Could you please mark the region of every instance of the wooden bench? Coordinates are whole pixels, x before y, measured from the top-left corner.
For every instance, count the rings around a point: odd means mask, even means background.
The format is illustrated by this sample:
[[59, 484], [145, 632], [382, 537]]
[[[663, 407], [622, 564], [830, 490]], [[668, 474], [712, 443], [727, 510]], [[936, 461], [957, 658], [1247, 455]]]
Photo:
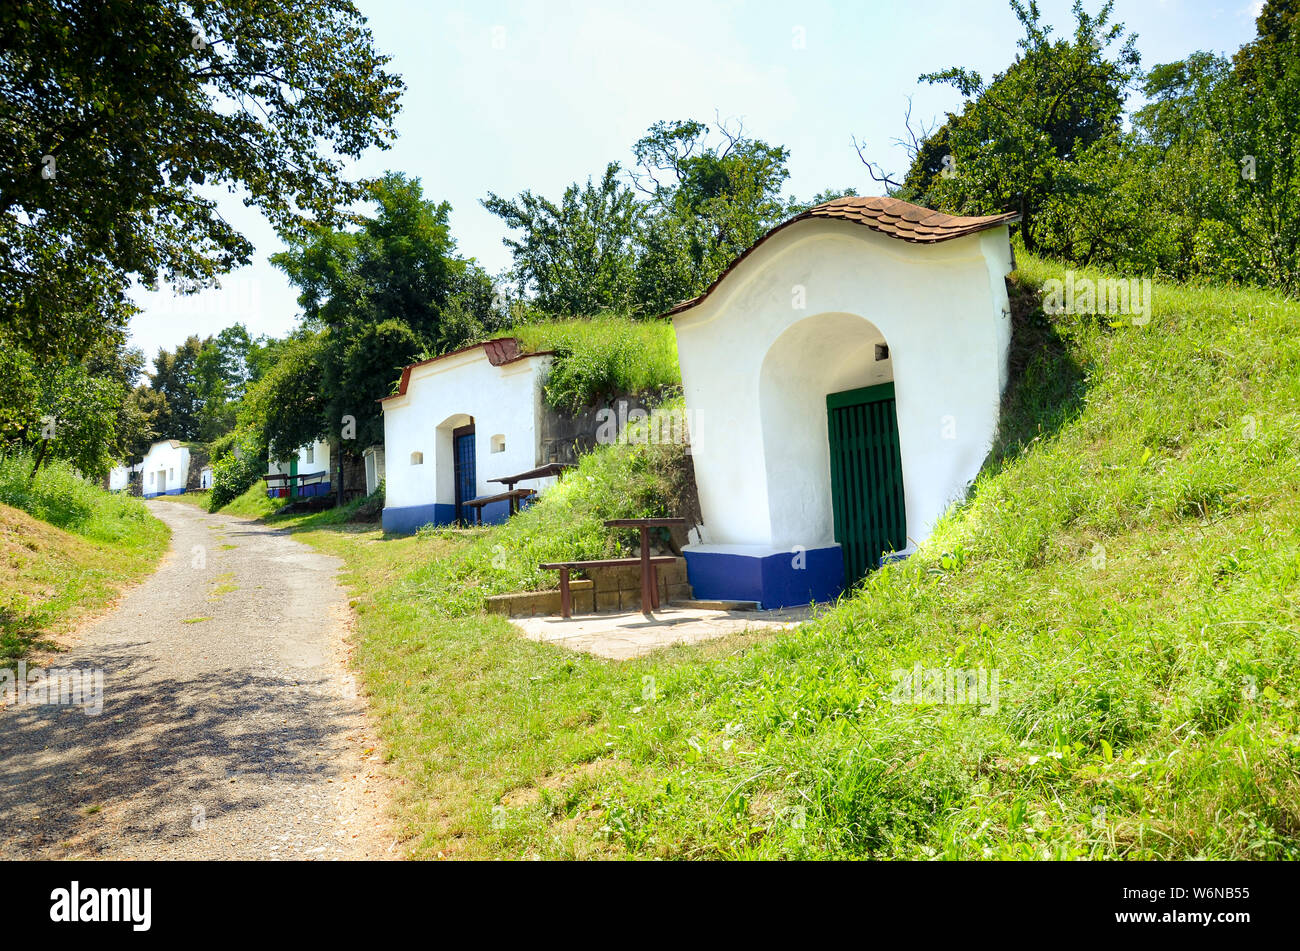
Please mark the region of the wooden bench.
[[653, 566], [649, 546], [649, 531], [653, 528], [666, 528], [686, 525], [686, 519], [678, 517], [652, 517], [648, 518], [614, 519], [604, 521], [605, 526], [615, 528], [636, 528], [639, 532], [639, 547], [640, 557], [638, 561], [641, 567], [642, 605], [643, 613], [647, 602], [658, 608], [658, 596], [657, 573]]
[[485, 496], [466, 501], [461, 503], [462, 508], [474, 509], [474, 515], [473, 524], [482, 526], [482, 510], [486, 505], [502, 501], [508, 501], [511, 515], [517, 513], [521, 500], [528, 498], [535, 494], [535, 489], [513, 489], [509, 491], [489, 496]]
[[642, 613], [646, 613], [659, 607], [658, 598], [657, 570], [655, 566], [661, 564], [671, 564], [677, 561], [676, 556], [654, 556], [644, 561], [640, 557], [597, 560], [543, 563], [538, 566], [542, 569], [558, 571], [560, 579], [561, 615], [565, 618], [571, 617], [572, 611], [570, 589], [570, 571], [576, 569], [581, 570], [587, 568], [643, 566], [647, 564], [653, 580], [653, 587], [649, 589], [650, 603], [646, 603], [646, 590], [643, 585], [641, 604]]
[[508, 490], [513, 490], [517, 482], [550, 477], [559, 477], [566, 471], [575, 467], [573, 464], [556, 462], [547, 464], [529, 471], [509, 476], [488, 480], [489, 481], [504, 484]]

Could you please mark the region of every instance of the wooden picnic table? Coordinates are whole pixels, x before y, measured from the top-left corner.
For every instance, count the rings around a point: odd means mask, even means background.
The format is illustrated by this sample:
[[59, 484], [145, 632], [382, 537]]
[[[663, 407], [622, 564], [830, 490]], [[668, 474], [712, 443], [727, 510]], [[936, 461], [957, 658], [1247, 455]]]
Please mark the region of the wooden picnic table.
[[640, 533], [640, 557], [642, 592], [641, 596], [642, 610], [657, 609], [659, 605], [657, 586], [655, 582], [655, 572], [649, 552], [649, 529], [661, 527], [684, 526], [688, 523], [685, 518], [677, 517], [655, 518], [613, 519], [604, 522], [605, 526], [617, 528], [638, 528]]
[[496, 501], [504, 497], [508, 497], [510, 501], [510, 515], [517, 514], [523, 499], [535, 494], [534, 490], [516, 490], [515, 486], [518, 482], [560, 475], [565, 469], [574, 468], [573, 464], [565, 463], [551, 463], [519, 474], [487, 480], [487, 481], [506, 485], [507, 493], [497, 496], [488, 497], [489, 501]]
[[510, 516], [518, 513], [520, 501], [535, 494], [535, 489], [511, 489], [510, 491], [494, 495], [475, 498], [461, 503], [463, 508], [471, 508], [475, 511], [474, 525], [482, 525], [482, 509], [488, 504], [501, 501], [508, 501]]
[[558, 476], [568, 469], [574, 468], [574, 464], [554, 462], [519, 474], [488, 480], [489, 481], [503, 484], [511, 491], [518, 482], [554, 476]]
[[[572, 606], [570, 584], [570, 572], [574, 569], [582, 570], [603, 567], [626, 567], [636, 565], [641, 561], [636, 558], [617, 558], [594, 560], [543, 563], [538, 566], [545, 570], [556, 570], [560, 575], [561, 616], [566, 619], [572, 616]], [[660, 556], [649, 559], [652, 572], [657, 564], [670, 564], [676, 561], [675, 556]], [[643, 587], [641, 607], [643, 614], [657, 606], [657, 596], [652, 608], [645, 600], [645, 591]]]

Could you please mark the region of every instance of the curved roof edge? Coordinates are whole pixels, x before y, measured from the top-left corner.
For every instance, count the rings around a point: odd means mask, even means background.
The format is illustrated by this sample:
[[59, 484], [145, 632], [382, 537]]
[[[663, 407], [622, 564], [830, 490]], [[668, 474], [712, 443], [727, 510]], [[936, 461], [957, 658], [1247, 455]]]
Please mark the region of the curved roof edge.
[[501, 366], [517, 362], [526, 358], [555, 354], [553, 350], [527, 352], [523, 351], [521, 341], [513, 336], [493, 339], [454, 350], [426, 360], [407, 365], [403, 368], [397, 392], [376, 401], [382, 403], [406, 394], [413, 369], [432, 364], [482, 348], [492, 366]]
[[911, 243], [932, 244], [950, 240], [1018, 222], [1021, 214], [1015, 212], [977, 217], [949, 215], [893, 198], [848, 196], [818, 205], [777, 225], [732, 261], [701, 295], [676, 305], [660, 316], [671, 317], [702, 303], [743, 260], [775, 234], [798, 222], [811, 219], [840, 220], [858, 224], [889, 237]]

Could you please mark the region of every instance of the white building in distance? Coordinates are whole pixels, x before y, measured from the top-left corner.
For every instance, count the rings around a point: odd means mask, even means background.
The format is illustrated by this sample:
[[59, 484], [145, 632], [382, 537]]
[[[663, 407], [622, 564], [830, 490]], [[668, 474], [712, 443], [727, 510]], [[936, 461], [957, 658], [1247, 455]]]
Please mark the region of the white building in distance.
[[185, 492], [189, 476], [190, 450], [179, 441], [173, 439], [153, 442], [140, 465], [142, 497], [148, 498], [164, 495], [179, 495]]
[[[524, 353], [514, 338], [498, 338], [408, 366], [403, 371], [397, 393], [382, 400], [385, 433], [383, 455], [379, 457], [385, 483], [384, 531], [407, 532], [426, 524], [448, 524], [470, 518], [464, 503], [477, 498], [500, 494], [505, 487], [490, 480], [528, 472], [544, 464], [542, 440], [546, 410], [543, 387], [553, 356], [550, 352]], [[483, 523], [503, 521], [509, 514], [509, 504], [504, 500], [482, 507]], [[517, 487], [540, 490], [555, 481], [550, 477], [519, 482]], [[367, 466], [367, 488], [371, 480]]]

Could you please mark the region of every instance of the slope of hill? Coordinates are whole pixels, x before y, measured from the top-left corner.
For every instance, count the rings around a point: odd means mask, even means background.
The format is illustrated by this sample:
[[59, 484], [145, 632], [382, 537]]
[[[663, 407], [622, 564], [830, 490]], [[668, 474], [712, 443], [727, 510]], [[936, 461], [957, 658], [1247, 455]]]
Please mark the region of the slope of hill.
[[599, 477], [607, 469], [639, 492], [638, 467], [611, 460], [637, 447], [607, 447], [611, 461], [588, 463], [569, 492], [543, 498], [524, 519], [468, 536], [436, 532], [374, 545], [378, 533], [336, 532], [323, 520], [301, 520], [306, 539], [346, 558], [359, 612], [359, 659], [405, 791], [403, 815], [415, 855], [747, 857], [1300, 858], [1300, 306], [1257, 291], [1156, 284], [1152, 318], [1043, 315], [1035, 289], [1065, 268], [1020, 253], [1013, 369], [998, 445], [971, 493], [914, 556], [875, 573], [811, 625], [777, 636], [734, 638], [619, 665], [524, 640], [503, 620], [474, 612], [466, 598], [526, 582], [537, 539], [562, 538], [577, 506], [612, 494]]
[[30, 650], [54, 648], [53, 638], [114, 599], [123, 586], [150, 572], [167, 547], [168, 531], [138, 500], [108, 493], [59, 463], [43, 468], [34, 482], [29, 479], [31, 460], [22, 455], [0, 459], [0, 664], [14, 662]]

